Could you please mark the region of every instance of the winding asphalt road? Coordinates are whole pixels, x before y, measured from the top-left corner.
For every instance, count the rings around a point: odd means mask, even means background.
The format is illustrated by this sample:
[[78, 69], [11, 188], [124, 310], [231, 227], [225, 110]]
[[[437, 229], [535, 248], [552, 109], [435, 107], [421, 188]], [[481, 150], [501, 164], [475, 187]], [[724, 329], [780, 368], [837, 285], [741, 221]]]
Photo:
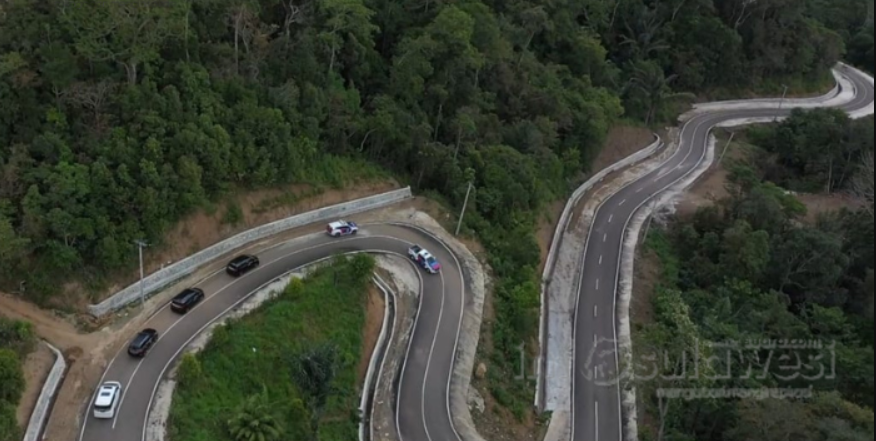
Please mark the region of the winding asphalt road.
[[[709, 136], [715, 126], [731, 120], [789, 115], [791, 110], [757, 109], [747, 110], [718, 111], [697, 116], [686, 123], [680, 135], [680, 146], [674, 155], [654, 171], [622, 188], [604, 202], [597, 211], [588, 236], [578, 289], [578, 302], [575, 316], [572, 406], [572, 441], [621, 441], [622, 434], [621, 396], [617, 353], [616, 304], [619, 282], [622, 246], [628, 224], [636, 212], [653, 198], [687, 177], [703, 162], [707, 151]], [[855, 99], [839, 108], [850, 112], [866, 108], [874, 102], [873, 85], [856, 72], [840, 67], [839, 71], [851, 81], [856, 89]]]
[[93, 419], [90, 400], [83, 418], [80, 441], [144, 441], [146, 437], [146, 422], [159, 382], [186, 345], [201, 331], [260, 288], [293, 269], [338, 253], [361, 252], [391, 253], [405, 255], [411, 243], [418, 243], [428, 249], [439, 259], [443, 267], [440, 274], [432, 275], [421, 272], [420, 310], [414, 328], [398, 391], [396, 422], [402, 441], [461, 441], [453, 425], [449, 405], [449, 386], [464, 309], [466, 290], [463, 268], [447, 246], [431, 235], [415, 227], [399, 224], [363, 224], [358, 235], [346, 238], [334, 239], [322, 234], [315, 234], [257, 252], [262, 266], [236, 280], [219, 270], [196, 285], [205, 291], [206, 299], [185, 315], [176, 315], [166, 305], [155, 313], [144, 326], [160, 331], [160, 339], [143, 360], [130, 358], [123, 347], [105, 370], [102, 381], [118, 381], [124, 386], [124, 393], [115, 420]]

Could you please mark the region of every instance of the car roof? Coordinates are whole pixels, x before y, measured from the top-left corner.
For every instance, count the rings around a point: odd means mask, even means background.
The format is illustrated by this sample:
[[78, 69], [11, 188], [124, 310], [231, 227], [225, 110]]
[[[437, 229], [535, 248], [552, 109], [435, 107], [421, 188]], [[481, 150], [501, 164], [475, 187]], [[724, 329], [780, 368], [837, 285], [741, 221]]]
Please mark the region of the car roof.
[[182, 301], [187, 299], [191, 297], [197, 293], [198, 291], [194, 288], [187, 288], [178, 294], [174, 297], [173, 301]]
[[107, 406], [111, 405], [115, 397], [118, 393], [121, 387], [119, 383], [113, 382], [109, 382], [102, 385], [99, 389], [95, 404], [99, 406]]
[[425, 259], [434, 258], [434, 256], [426, 250], [422, 248], [419, 254]]
[[144, 343], [148, 338], [155, 335], [157, 331], [153, 329], [144, 329], [138, 333], [134, 340], [133, 339], [132, 345], [140, 345]]
[[252, 255], [242, 255], [235, 257], [231, 262], [231, 264], [240, 264], [252, 259]]
[[332, 222], [328, 225], [332, 228], [339, 228], [347, 226], [351, 225], [350, 224], [349, 222], [342, 220]]

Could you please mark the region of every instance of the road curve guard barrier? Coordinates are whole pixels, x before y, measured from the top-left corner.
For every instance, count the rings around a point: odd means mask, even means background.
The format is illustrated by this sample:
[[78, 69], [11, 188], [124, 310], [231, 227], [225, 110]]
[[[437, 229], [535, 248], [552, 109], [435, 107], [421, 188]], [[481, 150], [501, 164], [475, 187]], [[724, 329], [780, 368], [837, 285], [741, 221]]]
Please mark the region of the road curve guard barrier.
[[571, 218], [572, 211], [582, 197], [598, 183], [603, 181], [609, 174], [633, 165], [650, 157], [660, 149], [663, 144], [662, 139], [654, 133], [655, 140], [651, 145], [621, 160], [598, 172], [575, 190], [568, 200], [557, 224], [548, 253], [542, 276], [541, 295], [539, 341], [540, 353], [537, 365], [537, 381], [535, 405], [539, 411], [544, 411], [544, 402], [545, 388], [544, 379], [547, 356], [546, 351], [548, 300], [547, 286], [550, 282], [551, 274], [555, 266], [560, 242]]
[[67, 368], [67, 364], [62, 353], [56, 348], [47, 342], [43, 342], [55, 354], [55, 362], [44, 384], [36, 404], [30, 418], [28, 426], [24, 437], [24, 441], [39, 441], [42, 439], [41, 435], [49, 416], [53, 401], [57, 391], [61, 384]]
[[380, 386], [380, 377], [383, 373], [384, 361], [394, 335], [396, 314], [396, 296], [389, 285], [375, 272], [373, 280], [383, 294], [384, 302], [384, 318], [380, 334], [373, 350], [362, 391], [360, 406], [360, 416], [359, 441], [376, 441], [373, 424], [375, 396]]
[[[287, 218], [251, 229], [224, 240], [158, 271], [144, 278], [144, 295], [148, 297], [195, 271], [199, 267], [223, 255], [248, 244], [302, 226], [335, 218], [347, 216], [391, 205], [413, 197], [410, 187], [409, 187], [326, 207]], [[100, 317], [121, 309], [140, 298], [140, 282], [138, 281], [98, 304], [87, 306], [91, 316]]]

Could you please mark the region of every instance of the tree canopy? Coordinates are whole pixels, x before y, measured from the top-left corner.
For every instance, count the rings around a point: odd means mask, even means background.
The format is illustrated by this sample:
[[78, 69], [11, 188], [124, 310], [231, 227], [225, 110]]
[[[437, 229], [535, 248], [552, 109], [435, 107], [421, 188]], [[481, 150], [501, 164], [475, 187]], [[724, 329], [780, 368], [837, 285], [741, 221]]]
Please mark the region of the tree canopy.
[[497, 1], [270, 0], [114, 1], [48, 2], [9, 0], [0, 7], [0, 164], [0, 235], [3, 239], [0, 282], [18, 287], [22, 274], [37, 297], [57, 291], [46, 275], [67, 277], [83, 266], [115, 271], [133, 264], [135, 237], [159, 241], [162, 232], [183, 215], [232, 189], [305, 182], [340, 182], [333, 165], [341, 157], [373, 161], [409, 178], [416, 188], [435, 190], [460, 205], [469, 179], [476, 184], [474, 228], [485, 222], [505, 224], [567, 190], [567, 181], [586, 171], [611, 125], [624, 115], [652, 122], [669, 117], [675, 102], [714, 88], [744, 88], [775, 77], [820, 77], [848, 48], [853, 61], [872, 53], [872, 11], [864, 0], [846, 0], [840, 5], [824, 1], [626, 0], [538, 3], [525, 0]]
[[[767, 88], [789, 81], [816, 85], [841, 56], [872, 70], [873, 38], [872, 3], [867, 0], [553, 0], [284, 0], [74, 1], [6, 0], [0, 3], [0, 226], [0, 287], [11, 291], [25, 285], [27, 298], [39, 302], [56, 295], [71, 277], [97, 293], [112, 274], [131, 270], [137, 261], [135, 238], [160, 245], [164, 232], [186, 214], [233, 191], [293, 184], [342, 185], [362, 163], [384, 167], [419, 192], [430, 192], [458, 209], [470, 182], [474, 187], [463, 231], [477, 233], [488, 250], [497, 278], [493, 360], [512, 371], [521, 341], [532, 341], [537, 320], [539, 251], [532, 232], [539, 211], [548, 201], [565, 197], [571, 185], [589, 171], [611, 127], [623, 118], [654, 124], [669, 122], [677, 108], [698, 95]], [[762, 271], [762, 262], [742, 262], [740, 256], [763, 251], [762, 237], [750, 242], [737, 237], [763, 228], [750, 220], [736, 227], [724, 252], [726, 261], [750, 274]], [[783, 214], [765, 189], [741, 211], [764, 207]], [[822, 282], [829, 285], [835, 274], [826, 267]], [[507, 390], [528, 395], [526, 388], [516, 384]], [[800, 282], [791, 273], [789, 287]]]
[[[827, 164], [833, 155], [844, 155], [851, 149], [856, 158], [861, 158], [860, 145], [850, 134], [872, 125], [872, 119], [852, 123], [841, 113], [821, 110], [797, 114], [779, 126], [753, 130], [754, 138], [767, 142], [746, 161], [730, 160], [728, 189], [730, 196], [709, 207], [700, 209], [691, 219], [679, 219], [651, 235], [647, 245], [659, 255], [664, 275], [654, 294], [655, 323], [643, 324], [636, 337], [639, 352], [661, 351], [672, 359], [689, 359], [694, 354], [701, 354], [702, 374], [674, 381], [672, 366], [661, 366], [661, 379], [641, 382], [646, 409], [658, 418], [653, 439], [680, 439], [746, 441], [753, 439], [850, 440], [870, 439], [874, 436], [873, 397], [874, 354], [873, 349], [873, 225], [872, 207], [821, 214], [815, 222], [805, 220], [806, 208], [794, 195], [761, 177], [776, 175], [792, 185], [811, 179], [822, 189], [830, 172], [817, 173], [815, 164]], [[656, 392], [666, 387], [757, 391], [766, 389], [807, 390], [812, 393], [799, 399], [728, 399], [670, 400]], [[792, 341], [821, 342], [811, 347], [747, 347], [755, 342]], [[838, 190], [849, 183], [837, 177], [834, 187]], [[708, 369], [730, 375], [726, 377], [715, 376]], [[794, 359], [806, 360], [795, 368]], [[867, 148], [872, 156], [872, 138]]]

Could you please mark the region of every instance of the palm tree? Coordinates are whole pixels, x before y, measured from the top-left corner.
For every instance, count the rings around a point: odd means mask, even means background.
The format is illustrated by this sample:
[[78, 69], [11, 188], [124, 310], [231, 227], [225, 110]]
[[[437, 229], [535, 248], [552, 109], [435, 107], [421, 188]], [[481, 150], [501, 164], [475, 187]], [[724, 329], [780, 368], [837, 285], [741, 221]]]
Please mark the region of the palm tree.
[[227, 422], [229, 433], [235, 441], [279, 441], [283, 434], [283, 429], [279, 421], [271, 415], [268, 406], [266, 406], [261, 395], [256, 395], [249, 398], [238, 410], [236, 415]]
[[632, 59], [646, 59], [653, 58], [652, 56], [672, 48], [661, 35], [665, 21], [660, 15], [659, 10], [643, 5], [633, 11], [631, 19], [624, 18], [625, 33], [619, 35], [621, 47], [629, 47]]
[[336, 376], [339, 356], [337, 348], [329, 344], [312, 347], [301, 354], [296, 355], [291, 361], [291, 374], [293, 379], [309, 404], [311, 412], [311, 426], [315, 440], [319, 438], [319, 423], [329, 397], [335, 390], [332, 384]]
[[632, 77], [626, 89], [633, 88], [639, 91], [645, 96], [648, 106], [648, 111], [646, 117], [646, 125], [650, 125], [663, 110], [666, 105], [674, 101], [695, 99], [695, 95], [690, 93], [680, 92], [674, 92], [670, 87], [672, 82], [677, 79], [677, 75], [673, 74], [667, 78], [662, 68], [658, 65], [652, 62], [641, 62], [634, 68]]

